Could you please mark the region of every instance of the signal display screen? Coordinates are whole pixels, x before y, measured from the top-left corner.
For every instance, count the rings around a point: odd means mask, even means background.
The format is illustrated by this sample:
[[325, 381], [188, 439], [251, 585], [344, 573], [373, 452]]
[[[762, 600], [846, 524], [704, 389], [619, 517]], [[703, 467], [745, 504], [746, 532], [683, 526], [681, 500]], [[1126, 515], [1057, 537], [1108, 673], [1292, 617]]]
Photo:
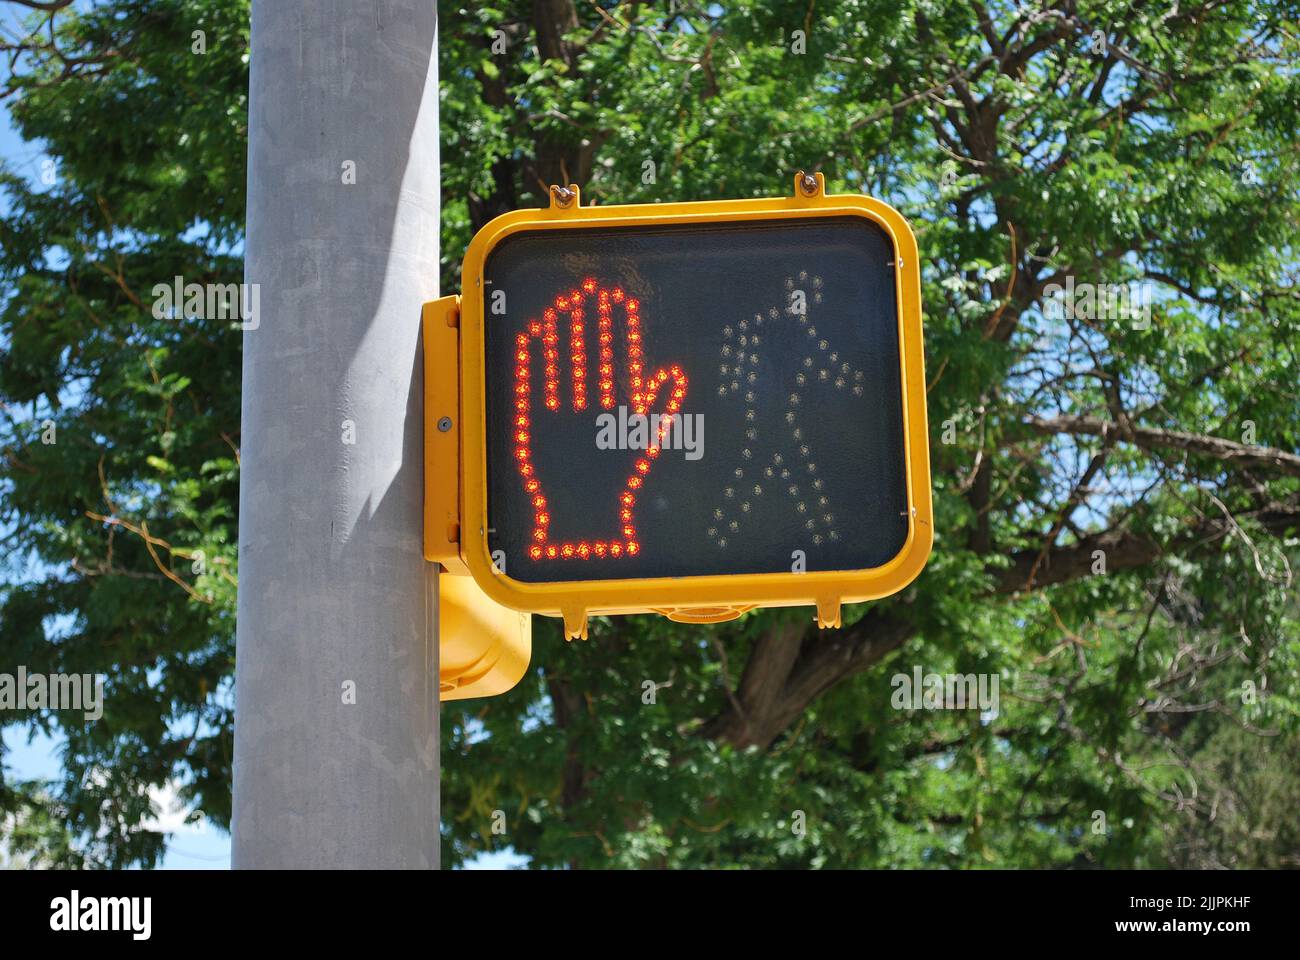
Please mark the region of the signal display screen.
[[818, 217], [705, 225], [534, 230], [511, 235], [494, 247], [485, 264], [484, 308], [489, 546], [497, 569], [519, 582], [547, 582], [863, 569], [881, 566], [902, 551], [908, 530], [895, 250], [887, 233], [865, 217]]

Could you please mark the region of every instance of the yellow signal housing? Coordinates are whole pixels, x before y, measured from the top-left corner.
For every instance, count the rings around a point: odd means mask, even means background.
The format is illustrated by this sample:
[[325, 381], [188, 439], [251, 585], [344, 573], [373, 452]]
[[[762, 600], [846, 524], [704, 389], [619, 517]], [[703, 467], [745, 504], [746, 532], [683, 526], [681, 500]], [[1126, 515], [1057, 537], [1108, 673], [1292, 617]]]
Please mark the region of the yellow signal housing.
[[450, 296], [424, 305], [422, 323], [425, 388], [425, 487], [424, 538], [426, 560], [442, 565], [438, 591], [440, 701], [499, 695], [514, 687], [525, 673], [531, 657], [531, 615], [498, 604], [480, 588], [459, 556], [459, 476], [460, 472], [458, 322], [460, 296]]
[[[793, 197], [742, 200], [582, 207], [578, 186], [553, 191], [550, 208], [514, 211], [494, 219], [474, 236], [463, 263], [463, 298], [448, 297], [425, 307], [426, 445], [425, 554], [453, 575], [445, 580], [468, 580], [459, 596], [513, 611], [562, 617], [568, 638], [586, 638], [589, 616], [654, 612], [684, 623], [718, 623], [762, 607], [805, 605], [815, 607], [817, 623], [826, 628], [841, 626], [841, 604], [882, 598], [901, 590], [918, 576], [930, 555], [933, 537], [918, 251], [912, 230], [900, 213], [881, 201], [860, 195], [826, 196], [822, 174], [796, 176]], [[512, 578], [492, 556], [489, 544], [485, 269], [490, 253], [506, 239], [524, 233], [686, 225], [760, 224], [818, 218], [863, 218], [882, 230], [893, 247], [892, 271], [897, 314], [906, 536], [898, 553], [883, 564], [862, 569], [722, 574], [535, 582]], [[519, 649], [528, 645], [503, 617], [480, 616], [476, 623], [497, 623], [480, 641], [497, 649], [495, 662], [522, 671]], [[455, 663], [469, 662], [470, 654], [456, 653]], [[482, 680], [479, 690], [489, 690], [495, 681]]]
[[507, 692], [517, 684], [528, 667], [531, 651], [531, 616], [500, 605], [488, 598], [469, 576], [446, 575], [439, 579], [440, 699], [450, 700], [492, 696]]

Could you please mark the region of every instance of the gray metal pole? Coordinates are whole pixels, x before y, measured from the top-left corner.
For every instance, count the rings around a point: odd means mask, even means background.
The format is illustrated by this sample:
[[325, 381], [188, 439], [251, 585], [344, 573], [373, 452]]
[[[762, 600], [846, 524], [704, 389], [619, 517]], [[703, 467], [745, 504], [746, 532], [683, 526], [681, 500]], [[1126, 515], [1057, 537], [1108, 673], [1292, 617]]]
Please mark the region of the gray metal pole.
[[421, 303], [437, 297], [440, 208], [436, 5], [428, 0], [254, 0], [252, 18], [246, 280], [259, 285], [258, 316], [247, 319], [244, 339], [232, 866], [239, 868], [437, 868], [439, 794], [436, 575], [421, 558], [422, 382], [419, 355]]

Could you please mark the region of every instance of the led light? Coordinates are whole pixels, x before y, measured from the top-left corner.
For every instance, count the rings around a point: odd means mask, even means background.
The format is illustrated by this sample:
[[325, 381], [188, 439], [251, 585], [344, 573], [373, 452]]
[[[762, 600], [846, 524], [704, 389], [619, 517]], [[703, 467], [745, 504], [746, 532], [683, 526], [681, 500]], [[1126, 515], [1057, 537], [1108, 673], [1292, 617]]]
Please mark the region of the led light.
[[[579, 287], [555, 297], [554, 306], [543, 309], [541, 321], [529, 321], [526, 332], [516, 336], [515, 433], [517, 466], [534, 511], [533, 543], [528, 552], [530, 559], [581, 559], [628, 556], [639, 554], [634, 518], [635, 490], [640, 489], [686, 395], [687, 380], [679, 364], [645, 377], [638, 299], [628, 297], [622, 288], [601, 287], [595, 277], [585, 277]], [[560, 410], [559, 384], [562, 364], [558, 324], [560, 311], [569, 313], [568, 363], [574, 411], [584, 410], [587, 404], [587, 362], [585, 336], [586, 297], [595, 297], [598, 319], [598, 386], [601, 406], [609, 410], [616, 405], [613, 304], [624, 304], [626, 370], [632, 389], [631, 404], [636, 413], [645, 414], [658, 398], [659, 388], [670, 379], [674, 381], [655, 440], [635, 465], [620, 496], [621, 541], [551, 542], [547, 532], [551, 520], [541, 482], [536, 478], [530, 450], [530, 345], [533, 338], [541, 340], [544, 378], [544, 405], [550, 411]]]

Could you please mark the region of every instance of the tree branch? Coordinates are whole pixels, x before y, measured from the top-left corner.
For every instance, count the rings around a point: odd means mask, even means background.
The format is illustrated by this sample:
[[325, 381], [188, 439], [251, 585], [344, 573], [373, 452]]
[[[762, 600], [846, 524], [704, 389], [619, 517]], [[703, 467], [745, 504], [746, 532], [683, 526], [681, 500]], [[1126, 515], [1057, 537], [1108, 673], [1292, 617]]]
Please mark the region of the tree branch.
[[1242, 469], [1263, 469], [1291, 476], [1300, 476], [1300, 456], [1275, 448], [1246, 444], [1218, 437], [1150, 427], [1132, 426], [1122, 430], [1115, 422], [1087, 416], [1062, 416], [1048, 419], [1033, 417], [1025, 425], [1036, 433], [1052, 435], [1062, 434], [1098, 436], [1107, 439], [1114, 435], [1145, 449], [1177, 449], [1214, 459], [1231, 467]]

